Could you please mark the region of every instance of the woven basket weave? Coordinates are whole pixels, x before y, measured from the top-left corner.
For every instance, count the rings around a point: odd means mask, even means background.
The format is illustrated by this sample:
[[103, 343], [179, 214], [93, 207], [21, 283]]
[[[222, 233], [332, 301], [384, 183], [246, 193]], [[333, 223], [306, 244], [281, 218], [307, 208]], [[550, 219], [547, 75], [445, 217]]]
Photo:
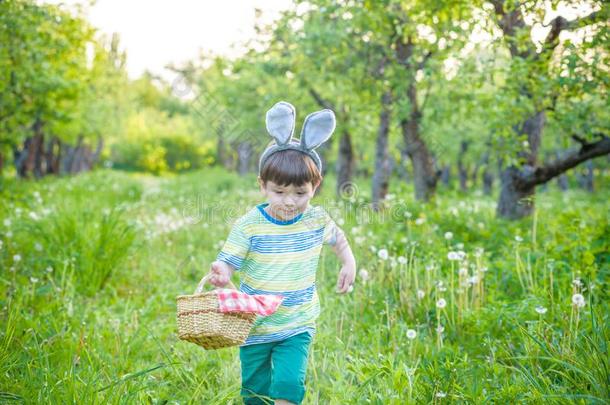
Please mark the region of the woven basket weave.
[[[216, 349], [243, 344], [248, 336], [252, 325], [256, 317], [256, 313], [219, 313], [218, 298], [214, 291], [202, 292], [204, 284], [207, 282], [209, 275], [206, 275], [200, 282], [193, 295], [182, 295], [177, 297], [177, 313], [178, 335], [180, 339], [196, 344], [206, 349]], [[236, 289], [234, 285], [230, 283], [231, 288]]]

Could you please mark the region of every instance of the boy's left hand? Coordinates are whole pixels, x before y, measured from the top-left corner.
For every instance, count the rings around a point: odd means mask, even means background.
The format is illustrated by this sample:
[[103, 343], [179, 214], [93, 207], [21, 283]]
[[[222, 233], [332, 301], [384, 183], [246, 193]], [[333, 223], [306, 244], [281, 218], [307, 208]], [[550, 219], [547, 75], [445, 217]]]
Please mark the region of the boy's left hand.
[[350, 288], [353, 284], [355, 280], [356, 272], [355, 266], [349, 265], [343, 265], [339, 274], [337, 285], [337, 292], [343, 294], [349, 291]]

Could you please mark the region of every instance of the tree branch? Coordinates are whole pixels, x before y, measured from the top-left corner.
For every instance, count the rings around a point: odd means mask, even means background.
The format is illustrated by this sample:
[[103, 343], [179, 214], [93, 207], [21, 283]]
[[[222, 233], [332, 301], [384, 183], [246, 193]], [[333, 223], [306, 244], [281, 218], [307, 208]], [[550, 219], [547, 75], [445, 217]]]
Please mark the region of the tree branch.
[[580, 149], [571, 151], [564, 155], [564, 157], [541, 167], [539, 167], [524, 175], [518, 181], [518, 188], [527, 189], [544, 183], [587, 160], [604, 155], [610, 154], [610, 138], [602, 134], [595, 134], [602, 138], [598, 141], [593, 143], [588, 143], [581, 137], [577, 135], [571, 136], [582, 145]]
[[598, 11], [595, 11], [586, 16], [581, 17], [573, 20], [568, 20], [562, 16], [557, 16], [548, 24], [545, 26], [552, 26], [544, 42], [545, 47], [553, 49], [557, 46], [560, 33], [565, 30], [572, 30], [584, 27], [604, 20], [604, 16], [602, 12]]
[[326, 100], [310, 85], [308, 85], [308, 91], [310, 94], [318, 104], [319, 106], [323, 108], [328, 109], [335, 111], [335, 108], [333, 104]]

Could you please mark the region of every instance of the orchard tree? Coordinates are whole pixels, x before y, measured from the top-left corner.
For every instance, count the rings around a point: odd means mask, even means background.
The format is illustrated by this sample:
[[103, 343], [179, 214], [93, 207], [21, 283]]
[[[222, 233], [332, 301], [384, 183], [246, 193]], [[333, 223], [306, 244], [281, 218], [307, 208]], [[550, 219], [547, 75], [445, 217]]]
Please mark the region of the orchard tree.
[[[560, 7], [564, 12], [570, 10], [566, 2], [533, 0], [529, 1], [493, 0], [490, 7], [501, 33], [501, 41], [510, 55], [505, 84], [498, 90], [501, 94], [500, 98], [506, 106], [505, 121], [513, 124], [500, 135], [499, 143], [509, 153], [503, 157], [504, 163], [501, 176], [501, 189], [497, 209], [497, 216], [514, 220], [529, 215], [534, 208], [535, 188], [590, 159], [610, 153], [610, 142], [607, 115], [603, 110], [592, 109], [585, 121], [570, 112], [566, 106], [575, 103], [591, 104], [592, 100], [606, 100], [604, 111], [608, 111], [608, 71], [610, 64], [609, 9], [606, 1], [587, 1], [578, 3], [579, 8], [573, 8], [573, 15], [580, 9], [577, 16], [564, 17], [561, 13], [553, 17], [547, 16], [546, 10]], [[541, 164], [538, 158], [545, 126], [559, 111], [563, 115], [564, 128], [558, 128], [556, 136], [569, 136], [581, 146], [561, 153], [559, 158]], [[536, 42], [531, 32], [535, 26], [546, 27], [546, 35], [542, 41]]]

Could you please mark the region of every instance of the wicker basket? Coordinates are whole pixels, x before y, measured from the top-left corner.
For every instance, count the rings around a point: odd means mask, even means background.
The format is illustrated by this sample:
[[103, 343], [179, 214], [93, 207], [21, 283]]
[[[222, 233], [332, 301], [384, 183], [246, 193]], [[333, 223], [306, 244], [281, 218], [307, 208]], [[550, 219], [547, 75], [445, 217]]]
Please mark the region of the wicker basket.
[[[193, 295], [182, 295], [177, 297], [177, 313], [178, 337], [183, 340], [194, 343], [206, 349], [216, 349], [243, 344], [248, 336], [252, 325], [256, 317], [256, 313], [225, 313], [219, 312], [217, 295], [214, 291], [201, 292], [210, 275], [206, 275], [200, 282]], [[237, 289], [230, 281], [230, 288]]]

